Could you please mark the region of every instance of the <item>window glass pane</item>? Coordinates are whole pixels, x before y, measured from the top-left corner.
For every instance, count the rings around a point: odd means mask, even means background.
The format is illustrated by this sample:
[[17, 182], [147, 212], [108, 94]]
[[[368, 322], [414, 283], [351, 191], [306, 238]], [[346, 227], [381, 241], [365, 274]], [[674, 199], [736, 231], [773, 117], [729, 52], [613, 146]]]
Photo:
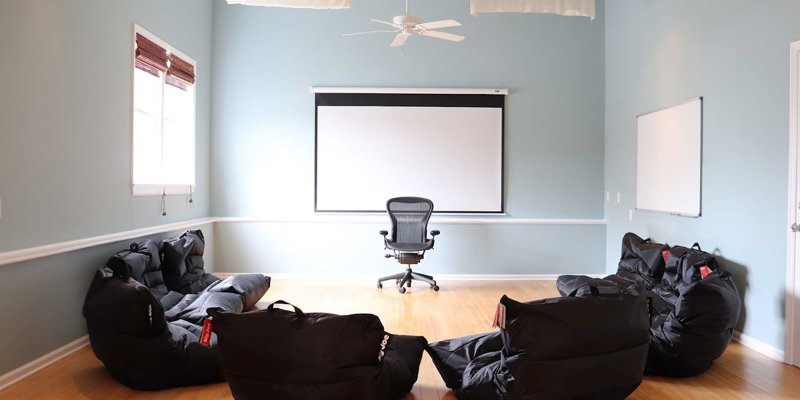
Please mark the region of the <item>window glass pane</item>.
[[153, 75], [138, 68], [134, 68], [134, 109], [143, 111], [149, 113], [161, 113], [161, 96], [162, 78]]
[[133, 149], [134, 153], [134, 169], [133, 173], [134, 183], [160, 183], [159, 172], [161, 168], [161, 146], [160, 123], [159, 119], [136, 112], [135, 116]]
[[170, 85], [164, 85], [164, 120], [163, 143], [163, 162], [165, 183], [176, 184], [194, 184], [194, 86], [189, 86], [186, 91]]
[[161, 124], [162, 102], [161, 93], [162, 79], [134, 67], [134, 102], [133, 125], [133, 180], [134, 184], [160, 183], [159, 172], [161, 168]]

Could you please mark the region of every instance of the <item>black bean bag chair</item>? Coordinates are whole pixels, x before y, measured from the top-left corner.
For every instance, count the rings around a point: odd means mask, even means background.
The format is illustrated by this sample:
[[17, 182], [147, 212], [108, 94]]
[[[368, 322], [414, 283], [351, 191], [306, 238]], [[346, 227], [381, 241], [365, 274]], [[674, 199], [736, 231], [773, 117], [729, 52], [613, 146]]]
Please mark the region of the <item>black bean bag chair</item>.
[[665, 244], [655, 243], [648, 239], [643, 239], [632, 233], [629, 233], [623, 236], [622, 253], [618, 267], [617, 276], [625, 280], [638, 283], [642, 285], [647, 289], [651, 289], [661, 281], [665, 269], [666, 255], [669, 250], [669, 246]]
[[721, 270], [713, 256], [701, 250], [697, 244], [691, 248], [680, 246], [670, 247], [643, 239], [633, 233], [627, 233], [623, 238], [622, 255], [617, 274], [600, 279], [581, 276], [560, 276], [557, 281], [557, 288], [562, 295], [566, 295], [582, 286], [591, 285], [606, 287], [629, 288], [637, 285], [650, 300], [651, 324], [650, 332], [651, 337], [646, 370], [648, 374], [682, 377], [698, 375], [711, 367], [714, 360], [720, 357], [729, 344], [739, 317], [741, 300], [730, 273]]
[[576, 291], [572, 296], [521, 303], [504, 296], [499, 302], [505, 309], [505, 327], [501, 331], [447, 340], [429, 344], [427, 350], [447, 387], [452, 389], [457, 398], [462, 400], [567, 399], [623, 399], [637, 388], [642, 380], [649, 340], [646, 297], [616, 291], [604, 293], [598, 288], [590, 286], [585, 293]]
[[670, 249], [662, 281], [653, 288], [653, 309], [650, 352], [646, 371], [651, 374], [682, 377], [700, 374], [710, 368], [715, 360], [721, 356], [731, 341], [741, 311], [741, 301], [739, 293], [729, 272], [720, 270], [712, 255], [699, 250], [677, 246]]
[[163, 241], [161, 248], [164, 267], [163, 274], [166, 285], [176, 292], [183, 293], [196, 293], [201, 291], [211, 284], [220, 279], [205, 271], [203, 256], [205, 246], [203, 233], [198, 230], [193, 230]]
[[[209, 274], [195, 274], [210, 284], [195, 292], [182, 293], [175, 290], [185, 288], [166, 285], [163, 275], [167, 264], [161, 261], [161, 247], [159, 243], [147, 240], [131, 245], [130, 249], [115, 254], [96, 273], [86, 296], [83, 310], [93, 351], [113, 377], [129, 387], [145, 390], [151, 390], [221, 381], [220, 357], [215, 335], [211, 337], [208, 347], [200, 344], [202, 325], [207, 316], [206, 309], [214, 307], [237, 313], [251, 307], [269, 288], [270, 278], [258, 274], [234, 276], [221, 280]], [[202, 250], [193, 249], [194, 256], [202, 257]], [[198, 230], [194, 235], [198, 238], [203, 238]]]
[[262, 399], [301, 400], [366, 400], [399, 399], [409, 392], [417, 378], [423, 350], [427, 342], [424, 337], [386, 334], [378, 316], [369, 314], [338, 315], [322, 313], [304, 313], [296, 307], [291, 311], [274, 308], [275, 304], [289, 304], [278, 300], [266, 309], [238, 314], [216, 309], [209, 309], [214, 331], [218, 337], [222, 360], [222, 369], [235, 399], [239, 400]]

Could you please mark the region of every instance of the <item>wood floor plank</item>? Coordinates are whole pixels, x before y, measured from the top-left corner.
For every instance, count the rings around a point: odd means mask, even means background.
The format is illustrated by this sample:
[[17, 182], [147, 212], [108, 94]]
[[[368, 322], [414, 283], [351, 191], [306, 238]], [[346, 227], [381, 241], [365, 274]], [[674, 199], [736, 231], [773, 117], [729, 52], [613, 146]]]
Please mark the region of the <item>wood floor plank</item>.
[[[289, 301], [307, 312], [322, 311], [342, 314], [367, 312], [378, 315], [389, 333], [423, 335], [431, 342], [444, 339], [490, 331], [490, 323], [498, 300], [504, 294], [521, 301], [556, 296], [555, 283], [550, 281], [441, 281], [441, 291], [435, 293], [424, 284], [416, 284], [402, 296], [390, 282], [382, 290], [376, 289], [373, 282], [284, 281], [275, 281], [259, 306], [264, 306], [278, 299]], [[689, 400], [774, 399], [783, 400], [800, 399], [800, 369], [776, 362], [734, 342], [709, 371], [697, 377], [681, 379], [647, 376], [638, 390], [631, 395], [631, 400]], [[91, 400], [124, 399], [186, 400], [193, 399], [232, 399], [230, 391], [225, 383], [152, 392], [143, 392], [127, 388], [111, 378], [89, 348], [85, 347], [1, 392], [0, 399], [84, 399]], [[427, 353], [422, 360], [418, 382], [405, 400], [456, 400], [444, 385]]]

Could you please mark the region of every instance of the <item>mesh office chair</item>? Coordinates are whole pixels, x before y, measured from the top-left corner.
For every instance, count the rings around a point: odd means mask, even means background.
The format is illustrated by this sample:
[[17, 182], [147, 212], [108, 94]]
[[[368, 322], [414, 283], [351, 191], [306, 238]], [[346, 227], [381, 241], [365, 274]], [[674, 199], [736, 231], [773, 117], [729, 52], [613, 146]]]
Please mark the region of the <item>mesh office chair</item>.
[[433, 204], [431, 200], [417, 197], [399, 197], [387, 200], [387, 210], [392, 223], [391, 237], [386, 236], [390, 233], [384, 230], [378, 232], [384, 237], [385, 249], [392, 250], [392, 254], [386, 254], [386, 258], [396, 258], [398, 262], [407, 266], [406, 271], [379, 279], [377, 287], [382, 288], [382, 282], [388, 280], [395, 280], [399, 286], [399, 293], [405, 293], [406, 287], [411, 287], [411, 280], [418, 280], [426, 282], [436, 291], [440, 290], [432, 276], [413, 272], [411, 268], [411, 264], [418, 264], [424, 257], [425, 251], [433, 249], [435, 236], [439, 234], [439, 230], [431, 230], [431, 239], [427, 239], [427, 225], [433, 210]]

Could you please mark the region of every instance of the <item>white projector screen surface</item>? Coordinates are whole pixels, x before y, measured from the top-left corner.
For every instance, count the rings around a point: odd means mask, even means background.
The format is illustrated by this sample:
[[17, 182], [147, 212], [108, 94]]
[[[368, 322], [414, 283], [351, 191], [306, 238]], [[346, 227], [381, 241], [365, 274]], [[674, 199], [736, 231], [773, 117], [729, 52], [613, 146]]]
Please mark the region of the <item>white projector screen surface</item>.
[[698, 98], [676, 106], [659, 111], [639, 116], [637, 120], [637, 177], [636, 208], [640, 210], [658, 211], [683, 216], [699, 217], [701, 213], [702, 128], [702, 99]]
[[318, 106], [317, 110], [316, 211], [361, 212], [384, 211], [388, 198], [403, 196], [417, 196], [432, 199], [435, 212], [472, 213], [503, 213], [503, 107], [353, 106]]

